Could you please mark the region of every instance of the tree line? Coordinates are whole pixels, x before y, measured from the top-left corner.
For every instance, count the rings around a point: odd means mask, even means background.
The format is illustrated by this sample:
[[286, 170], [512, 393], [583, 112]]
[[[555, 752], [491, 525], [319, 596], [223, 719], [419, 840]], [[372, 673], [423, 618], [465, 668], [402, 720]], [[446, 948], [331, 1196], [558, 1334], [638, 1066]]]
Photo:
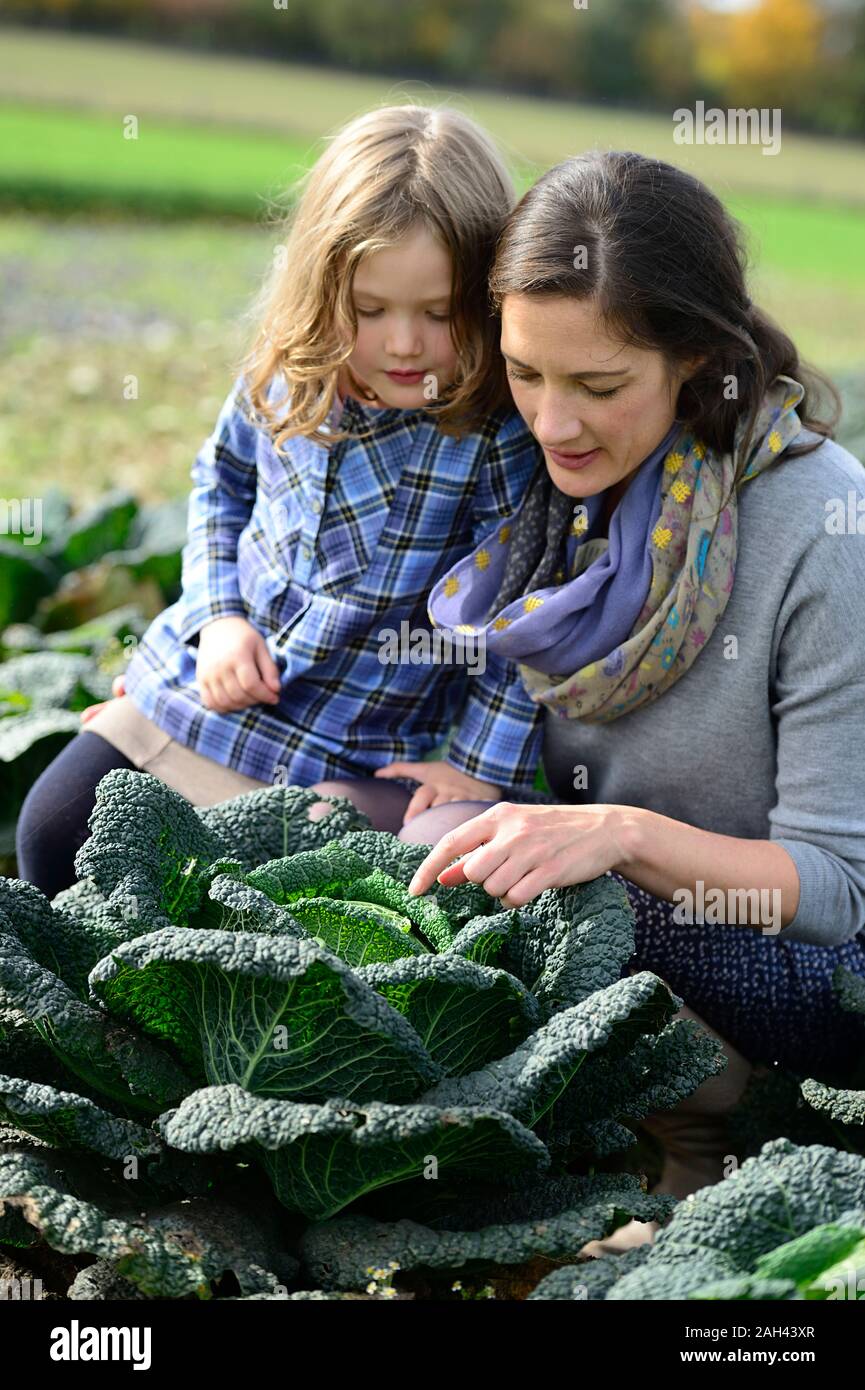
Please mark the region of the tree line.
[[838, 135], [865, 135], [865, 4], [860, 0], [757, 0], [749, 9], [721, 13], [707, 0], [363, 0], [129, 0], [4, 0], [7, 20], [178, 42], [231, 53], [329, 65], [434, 82], [505, 89], [535, 95], [667, 112], [700, 99], [716, 107], [782, 107], [786, 124]]

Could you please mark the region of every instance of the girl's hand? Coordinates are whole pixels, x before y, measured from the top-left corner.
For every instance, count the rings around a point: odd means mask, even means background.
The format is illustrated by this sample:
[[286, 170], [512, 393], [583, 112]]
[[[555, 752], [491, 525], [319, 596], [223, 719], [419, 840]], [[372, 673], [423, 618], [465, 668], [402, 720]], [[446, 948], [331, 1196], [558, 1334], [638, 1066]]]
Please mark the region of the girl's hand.
[[239, 710], [258, 703], [276, 704], [279, 700], [280, 677], [262, 634], [244, 618], [231, 616], [207, 622], [200, 630], [196, 674], [204, 707], [219, 712]]
[[378, 777], [405, 777], [424, 782], [423, 786], [417, 789], [409, 803], [404, 816], [404, 824], [429, 807], [462, 800], [500, 800], [502, 793], [502, 788], [486, 782], [477, 780], [442, 761], [427, 762], [395, 762], [377, 770], [374, 775]]
[[[87, 707], [80, 714], [80, 719], [83, 724], [93, 718], [97, 712], [106, 707], [109, 701], [103, 701]], [[113, 698], [117, 698], [123, 696], [125, 692], [125, 681], [122, 673], [114, 678], [112, 685]]]
[[[468, 881], [480, 884], [508, 907], [522, 907], [547, 888], [580, 884], [612, 870], [623, 873], [629, 861], [622, 844], [625, 825], [638, 813], [638, 808], [617, 805], [537, 806], [500, 802], [444, 836], [417, 869], [408, 888], [412, 895], [424, 894], [436, 880], [446, 888]], [[454, 865], [449, 863], [458, 855], [467, 856]]]

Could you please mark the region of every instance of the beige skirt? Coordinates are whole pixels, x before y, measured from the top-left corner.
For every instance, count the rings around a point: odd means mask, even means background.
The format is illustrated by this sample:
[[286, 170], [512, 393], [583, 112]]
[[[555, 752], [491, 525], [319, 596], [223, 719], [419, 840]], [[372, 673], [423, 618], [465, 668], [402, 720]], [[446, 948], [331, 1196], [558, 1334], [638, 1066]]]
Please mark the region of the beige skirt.
[[246, 792], [274, 785], [242, 774], [188, 748], [173, 738], [140, 712], [127, 695], [110, 700], [103, 709], [82, 725], [82, 732], [96, 733], [113, 745], [140, 770], [150, 773], [179, 792], [195, 806], [209, 806]]

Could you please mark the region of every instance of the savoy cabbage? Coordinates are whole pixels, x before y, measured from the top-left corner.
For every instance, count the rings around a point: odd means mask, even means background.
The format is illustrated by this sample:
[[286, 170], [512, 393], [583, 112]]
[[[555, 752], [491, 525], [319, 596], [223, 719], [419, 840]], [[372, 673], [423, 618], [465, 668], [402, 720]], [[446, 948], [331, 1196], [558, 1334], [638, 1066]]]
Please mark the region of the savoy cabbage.
[[[100, 781], [88, 839], [75, 857], [79, 881], [49, 902], [30, 884], [0, 879], [0, 1124], [9, 1127], [0, 1146], [0, 1242], [23, 1239], [21, 1219], [59, 1251], [89, 1251], [100, 1267], [74, 1291], [131, 1288], [130, 1296], [212, 1296], [224, 1269], [233, 1269], [243, 1297], [286, 1297], [297, 1267], [326, 1293], [363, 1288], [367, 1266], [392, 1257], [404, 1270], [471, 1271], [541, 1255], [562, 1261], [631, 1218], [666, 1221], [675, 1199], [645, 1193], [636, 1177], [597, 1166], [635, 1143], [632, 1125], [653, 1111], [670, 1107], [726, 1064], [717, 1043], [691, 1021], [673, 1019], [680, 1002], [651, 972], [626, 973], [634, 947], [632, 910], [623, 886], [609, 874], [573, 888], [545, 891], [525, 909], [508, 909], [474, 884], [411, 898], [406, 885], [428, 849], [373, 830], [349, 803], [336, 797], [322, 820], [310, 819], [315, 792], [275, 786], [200, 810], [149, 774], [116, 769]], [[280, 1247], [235, 1253], [208, 1236], [210, 1257], [196, 1274], [159, 1215], [172, 1199], [195, 1202], [206, 1226], [208, 1203], [256, 1208], [252, 1228], [282, 1232]], [[39, 1164], [50, 1150], [61, 1160], [50, 1184]], [[67, 1204], [52, 1196], [61, 1173]]]
[[821, 1145], [799, 1146], [781, 1137], [770, 1142], [719, 1183], [704, 1188], [679, 1203], [669, 1223], [657, 1234], [654, 1243], [627, 1251], [627, 1257], [604, 1257], [590, 1270], [578, 1265], [553, 1272], [537, 1286], [529, 1298], [565, 1300], [792, 1300], [865, 1299], [865, 1158]]

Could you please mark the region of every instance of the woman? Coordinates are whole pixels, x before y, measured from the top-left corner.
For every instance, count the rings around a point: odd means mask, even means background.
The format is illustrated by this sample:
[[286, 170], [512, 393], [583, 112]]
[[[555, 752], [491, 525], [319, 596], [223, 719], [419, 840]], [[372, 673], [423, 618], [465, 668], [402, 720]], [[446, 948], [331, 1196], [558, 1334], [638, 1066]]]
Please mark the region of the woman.
[[[478, 791], [471, 766], [394, 764], [385, 774], [424, 779], [401, 838], [436, 845], [415, 876], [413, 891], [470, 879], [511, 905], [524, 905], [545, 888], [580, 882], [610, 870], [624, 881], [637, 913], [637, 952], [629, 968], [654, 970], [721, 1040], [731, 1064], [685, 1102], [648, 1125], [668, 1143], [659, 1190], [681, 1196], [723, 1176], [730, 1151], [723, 1115], [737, 1102], [753, 1066], [781, 1065], [832, 1080], [865, 1048], [861, 1019], [839, 1009], [831, 978], [838, 963], [865, 975], [865, 767], [860, 752], [865, 634], [865, 546], [837, 525], [838, 499], [865, 498], [863, 466], [833, 441], [792, 341], [748, 299], [738, 230], [712, 192], [681, 170], [628, 152], [572, 158], [545, 174], [514, 210], [499, 243], [491, 281], [515, 403], [544, 450], [545, 464], [515, 517], [451, 570], [433, 591], [429, 615], [443, 628], [481, 636], [496, 673], [506, 660], [524, 688], [526, 724], [544, 709], [543, 762], [559, 805], [518, 805]], [[633, 1223], [591, 1253], [652, 1237], [656, 1224]], [[506, 697], [514, 720], [514, 684], [486, 696], [490, 720]], [[700, 893], [725, 905], [701, 922]], [[694, 921], [681, 922], [683, 892], [695, 895]]]

